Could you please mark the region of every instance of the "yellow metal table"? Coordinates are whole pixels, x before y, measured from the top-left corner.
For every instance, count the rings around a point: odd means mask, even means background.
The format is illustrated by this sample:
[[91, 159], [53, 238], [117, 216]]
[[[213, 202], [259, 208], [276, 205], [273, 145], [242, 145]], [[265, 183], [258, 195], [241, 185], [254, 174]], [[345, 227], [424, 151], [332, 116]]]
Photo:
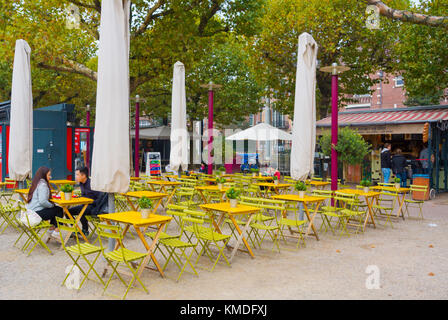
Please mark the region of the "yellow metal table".
[[281, 194], [281, 193], [286, 191], [293, 185], [291, 184], [285, 184], [277, 183], [279, 184], [271, 183], [256, 183], [255, 185], [266, 188], [265, 189], [264, 192], [266, 196], [267, 194], [267, 192], [271, 191], [275, 193], [277, 195]]
[[[252, 258], [255, 258], [254, 254], [247, 241], [244, 235], [247, 231], [249, 227], [252, 220], [254, 214], [259, 212], [261, 210], [260, 208], [246, 205], [242, 205], [238, 204], [235, 209], [231, 207], [229, 202], [220, 202], [222, 203], [204, 204], [199, 206], [209, 213], [213, 224], [217, 232], [222, 233], [220, 227], [226, 215], [228, 216], [238, 233], [237, 242], [230, 256], [229, 261], [231, 262], [233, 258], [240, 246], [241, 242], [243, 242], [248, 252]], [[235, 215], [250, 215], [242, 231], [235, 219]], [[217, 222], [215, 221], [214, 216], [214, 212], [219, 212], [220, 216]]]
[[411, 188], [400, 188], [381, 186], [376, 186], [371, 189], [383, 191], [387, 191], [393, 193], [396, 198], [399, 205], [399, 208], [397, 212], [397, 217], [403, 216], [402, 217], [404, 221], [404, 213], [402, 212], [402, 208], [405, 201], [406, 194], [410, 192]]
[[19, 194], [19, 195], [23, 201], [24, 202], [26, 203], [27, 199], [27, 194], [28, 196], [29, 189], [15, 189], [14, 192], [18, 194]]
[[[342, 189], [337, 191], [339, 192], [352, 195], [354, 195], [353, 194], [359, 197], [364, 197], [364, 199], [368, 207], [368, 213], [366, 216], [365, 223], [364, 221], [363, 231], [365, 231], [365, 229], [368, 223], [373, 224], [374, 228], [376, 228], [376, 225], [374, 219], [374, 215], [372, 205], [373, 207], [373, 202], [377, 200], [380, 194], [380, 192], [378, 192], [370, 191], [366, 193], [362, 190], [354, 189]], [[371, 220], [371, 222], [368, 221]]]
[[306, 184], [308, 184], [315, 187], [317, 189], [325, 189], [325, 187], [331, 184], [330, 182], [322, 181], [318, 181], [308, 180], [307, 179]]
[[[310, 196], [306, 195], [302, 198], [297, 195], [291, 194], [286, 195], [277, 195], [270, 197], [277, 200], [282, 200], [291, 202], [295, 202], [302, 203], [309, 223], [305, 236], [312, 235], [318, 240], [319, 240], [318, 234], [316, 229], [314, 225], [314, 220], [318, 211], [320, 204], [327, 198], [315, 196]], [[313, 214], [311, 217], [308, 207], [309, 203], [317, 203]], [[311, 229], [314, 231], [310, 234]]]
[[[141, 213], [136, 211], [127, 211], [129, 212], [124, 212], [105, 214], [97, 215], [100, 219], [110, 224], [111, 221], [124, 224], [126, 225], [123, 231], [123, 237], [132, 225], [139, 238], [147, 251], [147, 255], [144, 260], [138, 272], [139, 276], [145, 268], [152, 269], [148, 267], [149, 260], [152, 260], [161, 276], [164, 277], [163, 271], [161, 267], [153, 253], [154, 248], [158, 242], [160, 234], [165, 225], [172, 219], [171, 217], [159, 215], [152, 215], [146, 219], [141, 219]], [[141, 228], [145, 229], [151, 226], [157, 226], [157, 230], [155, 236], [150, 245], [147, 242], [142, 232]], [[118, 242], [115, 249], [117, 249], [120, 244]]]
[[56, 186], [56, 190], [58, 190], [59, 191], [61, 186], [68, 184], [71, 185], [75, 185], [76, 183], [75, 181], [67, 180], [51, 180], [49, 181], [50, 185], [52, 185]]
[[210, 201], [209, 200], [205, 194], [207, 191], [216, 192], [221, 192], [222, 196], [221, 197], [222, 200], [224, 197], [225, 192], [231, 188], [223, 187], [220, 189], [217, 185], [213, 185], [211, 186], [199, 186], [195, 187], [196, 191], [197, 189], [200, 195], [203, 200], [204, 204], [206, 204]]
[[[149, 180], [145, 182], [151, 187], [151, 188], [153, 192], [163, 193], [168, 194], [168, 198], [163, 205], [166, 207], [171, 201], [177, 189], [177, 187], [181, 185], [181, 183], [180, 182], [161, 180]], [[172, 190], [169, 194], [169, 190], [167, 190], [171, 186]], [[155, 188], [158, 187], [158, 189]]]
[[[78, 224], [84, 213], [88, 205], [94, 202], [94, 200], [84, 197], [77, 197], [70, 200], [52, 199], [50, 201], [57, 205], [61, 207], [65, 215], [72, 220], [76, 220], [75, 221], [75, 225], [78, 231], [86, 242], [88, 242], [87, 238], [82, 231]], [[83, 207], [79, 214], [76, 217], [76, 219], [73, 218], [68, 209], [70, 207], [79, 205], [83, 205]], [[70, 237], [71, 233], [67, 233], [65, 240], [64, 238], [64, 243], [67, 243]]]
[[127, 200], [131, 207], [133, 211], [138, 211], [138, 205], [135, 205], [133, 201], [132, 202], [131, 198], [141, 199], [139, 198], [145, 197], [152, 200], [157, 200], [156, 204], [153, 208], [152, 214], [155, 214], [157, 210], [163, 199], [164, 198], [168, 196], [168, 195], [169, 194], [150, 191], [133, 191], [122, 194]]

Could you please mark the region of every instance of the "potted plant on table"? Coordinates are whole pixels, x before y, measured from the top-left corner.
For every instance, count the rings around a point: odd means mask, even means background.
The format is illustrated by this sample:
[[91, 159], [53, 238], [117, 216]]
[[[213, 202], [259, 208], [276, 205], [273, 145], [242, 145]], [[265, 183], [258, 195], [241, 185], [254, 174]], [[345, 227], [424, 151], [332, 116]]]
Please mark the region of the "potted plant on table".
[[258, 172], [259, 172], [259, 169], [255, 168], [251, 168], [250, 171], [251, 171], [254, 178], [256, 177]]
[[396, 189], [400, 189], [400, 187], [401, 179], [397, 177], [394, 178], [395, 187]]
[[371, 181], [366, 179], [362, 179], [364, 180], [361, 180], [360, 185], [363, 186], [363, 191], [364, 193], [368, 193], [369, 192], [369, 188], [371, 185]]
[[307, 191], [307, 187], [304, 181], [298, 181], [295, 185], [295, 190], [297, 190], [300, 198], [304, 198], [305, 194], [306, 189]]
[[223, 185], [226, 181], [225, 179], [221, 177], [221, 179], [219, 176], [217, 179], [216, 177], [216, 182], [219, 190], [220, 188], [220, 191], [223, 187]]
[[69, 200], [69, 202], [72, 198], [72, 196], [74, 189], [74, 187], [73, 186], [69, 184], [66, 184], [61, 187], [61, 199], [64, 200]]
[[237, 199], [240, 195], [240, 191], [232, 187], [226, 193], [227, 200], [228, 198], [230, 202], [230, 207], [232, 208], [236, 208], [237, 204]]
[[141, 217], [142, 219], [146, 219], [150, 217], [152, 205], [152, 201], [148, 198], [146, 197], [142, 197], [138, 200], [138, 204], [141, 210]]
[[218, 168], [218, 175], [223, 175], [225, 172], [226, 171], [225, 167], [221, 166]]
[[279, 181], [277, 176], [275, 174], [273, 177], [274, 184], [277, 185], [278, 185]]

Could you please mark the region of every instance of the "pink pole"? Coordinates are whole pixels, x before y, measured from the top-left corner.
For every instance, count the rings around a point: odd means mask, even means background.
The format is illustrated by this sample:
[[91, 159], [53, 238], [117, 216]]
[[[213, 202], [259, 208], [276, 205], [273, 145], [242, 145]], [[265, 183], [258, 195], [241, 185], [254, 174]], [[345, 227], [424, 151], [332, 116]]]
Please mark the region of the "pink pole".
[[338, 157], [336, 149], [333, 147], [337, 145], [338, 139], [338, 74], [332, 74], [332, 95], [331, 130], [331, 145], [332, 143], [331, 152], [331, 190], [335, 192], [338, 188], [338, 164], [337, 159]]
[[134, 171], [135, 171], [134, 175], [135, 177], [139, 177], [139, 97], [137, 94], [136, 99], [135, 122], [135, 136], [134, 165]]
[[89, 129], [89, 132], [87, 132], [86, 151], [86, 166], [89, 170], [90, 173], [90, 107], [91, 106], [87, 105], [86, 120], [86, 125]]
[[213, 143], [213, 134], [212, 136], [213, 128], [213, 105], [214, 93], [212, 89], [209, 89], [209, 96], [208, 117], [208, 134], [209, 138], [208, 143], [208, 174], [212, 174], [213, 170], [212, 169], [212, 158], [211, 154]]

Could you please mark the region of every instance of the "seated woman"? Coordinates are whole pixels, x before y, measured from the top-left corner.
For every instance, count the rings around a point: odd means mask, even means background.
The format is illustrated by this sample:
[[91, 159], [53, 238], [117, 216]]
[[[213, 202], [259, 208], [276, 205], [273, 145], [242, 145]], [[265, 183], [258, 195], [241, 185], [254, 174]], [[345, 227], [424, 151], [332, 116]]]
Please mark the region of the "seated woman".
[[57, 227], [56, 217], [63, 218], [63, 212], [62, 208], [56, 206], [49, 201], [51, 198], [51, 189], [48, 181], [51, 179], [51, 170], [46, 167], [40, 167], [34, 176], [28, 194], [26, 208], [34, 211], [44, 220], [49, 220], [52, 225], [49, 231], [50, 235], [59, 239], [60, 237], [59, 231]]

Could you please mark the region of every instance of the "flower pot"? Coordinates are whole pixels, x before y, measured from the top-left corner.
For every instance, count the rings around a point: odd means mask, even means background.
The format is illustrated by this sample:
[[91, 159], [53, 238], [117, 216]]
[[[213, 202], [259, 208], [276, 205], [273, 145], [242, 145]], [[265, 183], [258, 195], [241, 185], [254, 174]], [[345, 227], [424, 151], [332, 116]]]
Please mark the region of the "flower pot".
[[64, 197], [64, 199], [68, 201], [72, 200], [72, 195], [71, 191], [70, 193], [64, 193], [66, 192], [62, 193]]
[[364, 193], [368, 193], [369, 191], [369, 187], [364, 187], [363, 189]]
[[253, 178], [256, 178], [256, 173], [253, 173]]
[[305, 191], [301, 191], [297, 192], [299, 193], [299, 198], [304, 198], [305, 194]]
[[396, 189], [400, 189], [400, 183], [395, 183], [395, 187]]
[[151, 213], [151, 209], [141, 209], [141, 218], [143, 219], [147, 219], [149, 218]]
[[277, 185], [279, 184], [279, 181], [278, 180], [274, 180], [274, 184]]
[[236, 208], [237, 206], [237, 199], [230, 199], [230, 207], [232, 208]]
[[223, 184], [219, 183], [218, 184], [218, 188], [220, 191], [223, 187]]

